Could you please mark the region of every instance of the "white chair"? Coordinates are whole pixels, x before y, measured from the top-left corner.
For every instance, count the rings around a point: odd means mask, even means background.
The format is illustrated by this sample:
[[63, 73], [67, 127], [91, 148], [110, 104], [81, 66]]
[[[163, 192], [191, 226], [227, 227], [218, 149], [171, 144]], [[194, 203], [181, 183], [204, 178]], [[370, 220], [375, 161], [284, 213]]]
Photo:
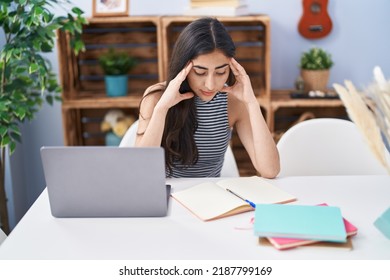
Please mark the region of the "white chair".
[[[221, 177], [239, 177], [239, 173], [237, 165], [231, 148], [230, 144], [226, 150], [224, 163], [221, 172]], [[126, 132], [121, 141], [119, 145], [119, 147], [129, 147], [134, 146], [135, 142], [138, 125], [138, 120], [136, 120], [129, 128]]]
[[313, 119], [301, 122], [287, 130], [283, 135], [277, 144], [280, 156], [281, 170], [279, 177], [290, 176], [341, 175], [376, 175], [387, 174], [386, 170], [375, 157], [358, 129], [354, 123], [346, 120], [327, 118], [321, 118], [319, 119]]
[[221, 177], [240, 177], [239, 172], [235, 158], [232, 150], [230, 145], [229, 144], [225, 153], [224, 159], [224, 163], [221, 170]]
[[0, 227], [0, 245], [1, 245], [3, 241], [7, 238], [7, 236]]
[[119, 147], [131, 147], [135, 145], [136, 135], [138, 127], [138, 120], [136, 120], [128, 129], [122, 139], [119, 145]]

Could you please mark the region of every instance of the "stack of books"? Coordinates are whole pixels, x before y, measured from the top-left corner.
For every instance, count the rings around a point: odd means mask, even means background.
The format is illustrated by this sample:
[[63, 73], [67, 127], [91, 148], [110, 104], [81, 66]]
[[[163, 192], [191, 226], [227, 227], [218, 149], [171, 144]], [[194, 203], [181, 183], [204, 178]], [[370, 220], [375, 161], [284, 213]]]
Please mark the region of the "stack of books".
[[342, 217], [340, 208], [328, 205], [324, 203], [316, 206], [304, 205], [257, 204], [255, 212], [254, 232], [259, 238], [260, 245], [272, 244], [276, 249], [283, 250], [293, 248], [305, 245], [311, 245], [352, 249], [352, 242], [350, 237], [357, 234], [357, 228], [347, 220]]
[[247, 15], [249, 14], [249, 10], [245, 0], [191, 0], [190, 6], [191, 7], [184, 12], [185, 15], [210, 16], [236, 16]]

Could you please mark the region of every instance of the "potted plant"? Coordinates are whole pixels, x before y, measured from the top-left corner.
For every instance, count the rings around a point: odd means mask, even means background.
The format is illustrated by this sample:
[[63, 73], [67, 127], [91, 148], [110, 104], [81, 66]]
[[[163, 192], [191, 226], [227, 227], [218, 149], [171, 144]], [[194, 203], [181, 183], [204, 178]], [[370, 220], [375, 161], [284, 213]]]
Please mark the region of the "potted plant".
[[105, 75], [105, 80], [106, 92], [108, 96], [114, 97], [119, 96], [123, 96], [127, 95], [128, 87], [128, 72], [132, 70], [136, 66], [137, 62], [135, 58], [124, 52], [117, 52], [111, 47], [108, 52], [104, 54], [99, 57], [99, 63], [102, 68]]
[[303, 53], [301, 57], [299, 66], [301, 70], [301, 76], [304, 82], [304, 87], [306, 91], [317, 90], [325, 92], [327, 90], [327, 86], [329, 79], [329, 73], [330, 69], [334, 64], [329, 53], [318, 47], [314, 47]]
[[[81, 39], [82, 25], [88, 23], [82, 15], [83, 11], [74, 6], [70, 11], [66, 5], [72, 3], [68, 1], [43, 0], [37, 1], [10, 1], [1, 2], [0, 9], [0, 25], [4, 39], [0, 52], [0, 185], [0, 218], [4, 232], [9, 233], [8, 217], [5, 190], [5, 159], [6, 149], [11, 155], [16, 148], [16, 143], [22, 139], [18, 124], [27, 120], [32, 120], [45, 101], [52, 104], [54, 100], [60, 100], [61, 90], [57, 80], [57, 76], [53, 71], [49, 62], [42, 54], [52, 52], [56, 42], [56, 31], [60, 29], [69, 32], [71, 38], [71, 45], [76, 54], [85, 48]], [[67, 16], [56, 16], [53, 12], [53, 6], [58, 6], [67, 10]]]

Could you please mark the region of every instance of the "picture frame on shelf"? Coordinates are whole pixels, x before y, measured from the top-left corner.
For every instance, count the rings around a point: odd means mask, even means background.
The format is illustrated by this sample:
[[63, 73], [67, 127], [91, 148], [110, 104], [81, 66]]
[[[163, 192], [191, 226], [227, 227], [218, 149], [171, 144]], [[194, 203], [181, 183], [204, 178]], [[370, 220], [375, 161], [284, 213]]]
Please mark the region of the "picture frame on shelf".
[[93, 5], [92, 9], [93, 17], [102, 17], [123, 16], [128, 16], [129, 14], [129, 0], [94, 0], [92, 1]]

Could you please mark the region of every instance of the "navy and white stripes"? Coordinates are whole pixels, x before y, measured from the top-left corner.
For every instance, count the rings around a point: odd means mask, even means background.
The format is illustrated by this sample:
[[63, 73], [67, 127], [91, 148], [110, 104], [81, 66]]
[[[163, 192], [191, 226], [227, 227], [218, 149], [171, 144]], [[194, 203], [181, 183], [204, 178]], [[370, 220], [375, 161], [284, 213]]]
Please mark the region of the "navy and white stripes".
[[219, 177], [224, 160], [224, 156], [229, 142], [231, 133], [228, 120], [228, 98], [226, 93], [218, 93], [211, 101], [207, 102], [202, 101], [199, 97], [195, 96], [195, 104], [198, 123], [198, 127], [195, 133], [195, 140], [198, 150], [198, 161], [195, 165], [185, 166], [179, 163], [175, 163], [173, 167], [171, 177]]

